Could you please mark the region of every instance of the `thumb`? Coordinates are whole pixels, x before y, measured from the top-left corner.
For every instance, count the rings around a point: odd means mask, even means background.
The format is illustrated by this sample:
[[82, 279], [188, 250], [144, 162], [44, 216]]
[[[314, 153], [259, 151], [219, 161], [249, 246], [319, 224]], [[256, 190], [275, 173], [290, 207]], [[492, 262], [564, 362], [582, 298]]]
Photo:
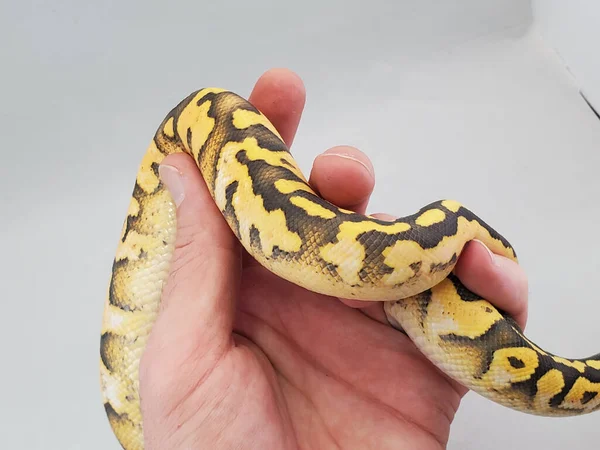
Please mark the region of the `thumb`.
[[195, 371], [208, 370], [232, 344], [232, 331], [235, 302], [239, 283], [241, 263], [241, 248], [214, 202], [199, 171], [192, 158], [185, 154], [168, 155], [159, 168], [160, 179], [169, 191], [176, 206], [176, 219], [177, 223], [175, 247], [170, 264], [169, 275], [163, 290], [160, 309], [148, 341], [141, 364], [141, 377], [147, 377], [146, 382], [159, 392], [169, 392], [179, 383], [174, 383], [173, 376], [180, 380], [196, 380], [204, 375]]

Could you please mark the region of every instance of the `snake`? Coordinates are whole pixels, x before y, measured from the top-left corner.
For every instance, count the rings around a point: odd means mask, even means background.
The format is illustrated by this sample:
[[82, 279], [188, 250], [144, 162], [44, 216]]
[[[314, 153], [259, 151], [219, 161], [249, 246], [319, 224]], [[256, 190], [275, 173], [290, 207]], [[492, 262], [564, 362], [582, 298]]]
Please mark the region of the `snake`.
[[389, 325], [408, 336], [424, 356], [449, 377], [487, 399], [520, 412], [547, 417], [577, 416], [600, 410], [600, 354], [580, 359], [563, 358], [544, 350], [525, 336], [513, 317], [465, 287], [452, 271], [468, 241], [478, 239], [494, 253], [518, 262], [516, 251], [504, 237], [458, 201], [445, 199], [426, 205], [413, 214], [390, 221], [337, 207], [319, 196], [310, 186], [275, 126], [250, 102], [234, 92], [220, 88], [203, 88], [191, 93], [172, 109], [160, 124], [141, 161], [112, 266], [111, 276], [105, 299], [100, 339], [100, 381], [103, 405], [112, 431], [125, 450], [144, 449], [139, 390], [139, 364], [160, 305], [162, 290], [167, 280], [176, 237], [176, 207], [166, 187], [161, 181], [157, 170], [166, 155], [180, 152], [192, 156], [216, 205], [233, 233], [249, 254], [262, 266], [283, 279], [317, 294], [382, 303]]

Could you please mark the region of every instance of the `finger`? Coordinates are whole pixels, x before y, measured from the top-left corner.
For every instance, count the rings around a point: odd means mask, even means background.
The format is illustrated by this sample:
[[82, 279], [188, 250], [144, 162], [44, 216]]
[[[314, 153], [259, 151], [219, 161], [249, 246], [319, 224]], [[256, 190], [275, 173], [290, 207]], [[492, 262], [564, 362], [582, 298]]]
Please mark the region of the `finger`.
[[479, 241], [475, 240], [467, 244], [461, 254], [454, 271], [464, 285], [469, 289], [512, 316], [523, 330], [527, 322], [528, 302], [528, 281], [523, 269], [515, 262], [499, 255], [492, 254], [484, 244]]
[[[146, 353], [154, 355], [152, 361], [159, 361], [161, 366], [152, 369], [174, 373], [181, 367], [196, 357], [222, 351], [230, 345], [234, 306], [239, 276], [240, 249], [238, 244], [209, 193], [199, 171], [191, 158], [183, 153], [167, 156], [159, 169], [160, 176], [176, 204], [177, 234], [168, 276], [161, 299], [161, 307], [149, 340]], [[152, 379], [170, 379], [167, 373]]]
[[338, 146], [329, 149], [315, 158], [309, 180], [309, 184], [326, 200], [339, 207], [360, 213], [364, 213], [375, 184], [374, 168], [369, 158], [358, 149], [348, 146]]
[[249, 98], [250, 102], [268, 118], [278, 131], [288, 147], [290, 147], [296, 133], [305, 104], [306, 94], [304, 85], [300, 77], [288, 69], [271, 69], [263, 74], [257, 81]]

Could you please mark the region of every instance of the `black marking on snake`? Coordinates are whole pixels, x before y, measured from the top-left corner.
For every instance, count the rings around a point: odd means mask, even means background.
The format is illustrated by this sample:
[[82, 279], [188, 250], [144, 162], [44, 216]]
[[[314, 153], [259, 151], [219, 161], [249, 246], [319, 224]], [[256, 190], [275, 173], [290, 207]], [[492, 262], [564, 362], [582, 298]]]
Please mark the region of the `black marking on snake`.
[[[326, 219], [316, 216], [312, 217], [309, 223], [301, 219], [306, 218], [306, 211], [296, 206], [289, 201], [291, 194], [283, 194], [275, 186], [275, 182], [279, 180], [287, 180], [305, 184], [303, 180], [287, 167], [269, 165], [265, 160], [249, 160], [246, 150], [242, 149], [235, 154], [236, 160], [247, 167], [253, 194], [261, 199], [265, 210], [269, 212], [278, 210], [283, 212], [286, 222], [286, 226], [289, 231], [298, 234], [301, 239], [302, 244], [299, 251], [274, 254], [272, 256], [289, 260], [297, 260], [306, 254], [310, 254], [310, 249], [334, 241], [343, 218], [338, 215], [331, 219]], [[337, 211], [335, 208], [319, 197], [303, 191], [295, 191], [292, 195], [306, 198], [332, 211]], [[312, 263], [323, 270], [327, 270], [332, 277], [340, 279], [337, 269], [331, 266], [318, 255], [314, 255]]]
[[106, 402], [104, 405], [105, 411], [111, 423], [113, 420], [117, 420], [117, 421], [122, 419], [122, 416], [117, 413], [114, 409], [110, 403]]
[[[256, 139], [260, 148], [274, 152], [282, 152], [289, 153], [289, 150], [284, 142], [268, 128], [262, 124], [255, 124], [243, 129], [236, 128], [233, 124], [233, 115], [235, 111], [232, 108], [229, 122], [231, 125], [231, 134], [235, 141], [241, 142], [247, 137], [251, 137]], [[261, 114], [260, 111], [241, 97], [234, 93], [228, 92], [228, 95], [237, 98], [239, 104], [235, 110], [243, 110], [252, 112], [257, 114]]]
[[[385, 258], [382, 252], [389, 246], [381, 240], [377, 241], [371, 241], [374, 239], [380, 239], [383, 235], [368, 232], [357, 235], [357, 242], [362, 245], [365, 251], [365, 255], [362, 262], [362, 267], [358, 274], [362, 281], [368, 283], [376, 283], [385, 275], [393, 273], [394, 269], [385, 263]], [[336, 232], [331, 238], [333, 242], [337, 242], [337, 227]]]
[[[177, 131], [179, 118], [182, 112], [191, 102], [201, 90], [201, 89], [191, 93], [172, 109], [166, 116], [157, 130], [154, 137], [157, 147], [161, 153], [166, 154], [160, 142], [160, 138], [165, 138], [173, 142], [181, 141]], [[166, 124], [172, 117], [173, 121], [173, 125], [174, 137], [172, 138], [164, 134], [164, 128]], [[212, 94], [208, 94], [202, 98], [210, 97]]]
[[[159, 139], [158, 134], [158, 132], [153, 138], [155, 145], [158, 150], [162, 155], [167, 156], [168, 152], [164, 147], [163, 142], [162, 144], [161, 139], [169, 140], [173, 140], [176, 138], [170, 138], [162, 133]], [[161, 126], [161, 130], [164, 126], [164, 122]]]
[[455, 289], [461, 300], [466, 302], [479, 301], [484, 299], [478, 295], [474, 293], [464, 286], [457, 276], [453, 273], [450, 273], [447, 278], [450, 282], [451, 281]]
[[[227, 92], [219, 92], [221, 93], [213, 92], [206, 92], [201, 98], [197, 100], [196, 105], [198, 107], [202, 106], [203, 104], [207, 102], [211, 102], [211, 107], [208, 109], [212, 109], [214, 106], [214, 101], [217, 97], [221, 96]], [[204, 89], [200, 89], [193, 94], [192, 98], [196, 97], [194, 96], [203, 90]], [[211, 116], [216, 115], [217, 112], [214, 109], [211, 113]]]
[[329, 271], [330, 275], [336, 278], [339, 277], [338, 270], [337, 272], [338, 267], [339, 266], [332, 263], [326, 262], [324, 262], [324, 266], [325, 270]]
[[123, 299], [119, 298], [116, 291], [115, 284], [116, 280], [120, 277], [122, 270], [126, 270], [126, 266], [131, 262], [126, 258], [122, 259], [113, 261], [112, 272], [108, 293], [108, 298], [109, 304], [126, 312], [139, 310], [137, 308], [133, 308]]
[[191, 149], [190, 150], [191, 152], [192, 146], [192, 132], [191, 128], [188, 128], [186, 132], [186, 140], [187, 148]]
[[278, 245], [274, 245], [272, 249], [272, 254], [273, 258], [280, 259], [285, 259], [287, 260], [292, 259], [293, 255], [292, 253], [283, 250], [282, 251]]
[[296, 169], [293, 164], [292, 164], [287, 160], [283, 158], [280, 158], [280, 162], [281, 164], [291, 168], [291, 169], [296, 170]]
[[508, 356], [508, 361], [511, 366], [512, 367], [516, 369], [521, 369], [526, 367], [526, 366], [525, 362], [521, 359], [514, 356]]
[[237, 191], [239, 184], [237, 180], [229, 184], [226, 188], [225, 192], [226, 202], [225, 207], [222, 213], [232, 229], [232, 230], [238, 239], [240, 238], [239, 221], [233, 205], [233, 197]]
[[430, 266], [430, 271], [431, 273], [442, 272], [446, 271], [457, 262], [457, 254], [453, 253], [452, 257], [447, 262], [443, 263], [432, 263]]
[[[247, 167], [252, 183], [253, 194], [262, 198], [264, 208], [269, 212], [279, 210], [283, 211], [288, 229], [299, 234], [305, 243], [309, 230], [303, 228], [302, 222], [297, 219], [306, 215], [304, 210], [292, 204], [289, 200], [291, 194], [282, 194], [275, 186], [276, 180], [286, 180], [303, 183], [303, 180], [290, 170], [284, 167], [270, 165], [263, 160], [254, 161], [249, 159], [245, 150], [241, 150], [235, 154], [237, 161]], [[304, 191], [295, 191], [293, 195], [308, 199], [333, 212], [337, 211], [329, 203], [319, 197]], [[332, 219], [323, 219], [319, 217], [310, 218], [324, 226], [320, 229], [326, 230], [334, 228], [337, 235], [337, 227], [341, 220], [338, 216]]]
[[[452, 212], [448, 212], [444, 220], [426, 227], [421, 226], [416, 223], [416, 219], [429, 209], [438, 208], [441, 202], [436, 202], [423, 208], [418, 212], [412, 215], [397, 219], [395, 222], [388, 222], [371, 219], [377, 223], [387, 226], [397, 223], [404, 223], [408, 224], [410, 228], [408, 230], [396, 233], [383, 232], [375, 230], [363, 233], [358, 237], [361, 242], [374, 241], [380, 243], [371, 247], [371, 250], [379, 254], [386, 248], [392, 245], [397, 241], [413, 241], [420, 245], [423, 249], [431, 249], [436, 247], [446, 237], [450, 237], [455, 236], [458, 230], [458, 216]], [[346, 221], [360, 222], [365, 220], [359, 215], [348, 215], [343, 218]]]
[[422, 264], [422, 261], [417, 261], [419, 262], [411, 263], [409, 266], [410, 268], [415, 274], [419, 272], [421, 268]]
[[423, 328], [425, 320], [428, 314], [428, 307], [432, 300], [432, 289], [428, 289], [414, 297], [418, 303], [419, 317], [419, 323], [421, 328]]
[[[152, 162], [150, 168], [155, 176], [156, 176], [156, 178], [160, 180], [159, 171], [159, 166], [160, 164], [156, 162]], [[155, 189], [155, 192], [161, 187], [159, 182], [159, 186]]]
[[277, 210], [283, 210], [286, 214], [285, 208], [291, 206], [297, 208], [289, 203], [289, 194], [282, 194], [275, 186], [275, 182], [279, 180], [286, 180], [298, 182], [303, 182], [298, 176], [288, 169], [283, 167], [270, 165], [263, 160], [250, 160], [247, 156], [246, 150], [239, 150], [235, 156], [237, 161], [247, 167], [252, 183], [253, 195], [262, 197], [264, 208], [270, 212]]
[[[563, 369], [563, 377], [565, 384], [561, 392], [556, 395], [550, 399], [549, 404], [552, 407], [557, 407], [562, 404], [564, 400], [568, 394], [572, 389], [579, 375], [575, 368], [571, 370], [568, 376]], [[572, 372], [575, 371], [576, 373]]]
[[[424, 249], [430, 249], [436, 247], [444, 238], [455, 236], [458, 229], [458, 220], [460, 216], [470, 221], [475, 221], [488, 231], [492, 238], [499, 240], [505, 247], [513, 249], [508, 241], [476, 215], [467, 209], [461, 206], [456, 213], [443, 206], [444, 199], [431, 203], [423, 207], [415, 213], [398, 219], [392, 223], [406, 223], [410, 225], [410, 229], [396, 234], [391, 235], [386, 233], [391, 241], [402, 240], [411, 240], [416, 242]], [[425, 212], [433, 209], [441, 209], [445, 214], [444, 220], [428, 226], [420, 226], [415, 221]], [[390, 225], [390, 222], [380, 221], [375, 221], [385, 225]], [[350, 216], [347, 220], [353, 220]]]
[[[242, 143], [247, 138], [252, 138], [256, 139], [258, 146], [265, 150], [289, 153], [288, 149], [284, 142], [280, 139], [270, 130], [262, 124], [255, 124], [243, 129], [235, 128], [233, 119], [235, 111], [244, 110], [260, 114], [258, 110], [241, 97], [234, 93], [227, 91], [211, 95], [211, 100], [213, 100], [209, 109], [209, 116], [216, 119], [215, 128], [221, 127], [225, 132], [225, 141]], [[227, 107], [229, 111], [228, 115], [220, 116], [217, 112], [225, 101], [229, 103], [233, 100], [236, 104], [233, 108], [230, 103]], [[200, 101], [198, 105], [203, 104]], [[205, 98], [209, 97], [209, 93]]]
[[132, 196], [137, 202], [139, 207], [138, 211], [136, 215], [128, 215], [126, 219], [125, 225], [125, 229], [122, 236], [121, 241], [125, 242], [127, 237], [129, 233], [138, 223], [142, 214], [143, 206], [143, 200], [146, 195], [142, 188], [140, 186], [136, 180], [133, 190]]
[[101, 359], [106, 368], [111, 372], [117, 369], [114, 365], [115, 359], [111, 357], [112, 349], [121, 347], [123, 343], [124, 338], [115, 334], [111, 332], [105, 332], [101, 335], [100, 344], [100, 353]]
[[133, 421], [129, 419], [128, 415], [126, 413], [120, 414], [115, 411], [111, 404], [107, 402], [104, 405], [105, 411], [108, 418], [109, 422], [113, 428], [118, 424], [122, 426], [137, 427]]
[[125, 266], [129, 261], [125, 259], [117, 260], [116, 259], [113, 261], [112, 272], [113, 274], [110, 281], [108, 299], [110, 304], [115, 307], [129, 311], [129, 309], [123, 309], [127, 307], [121, 303], [117, 296], [116, 290], [114, 284], [116, 280], [118, 270], [123, 266]]
[[260, 251], [265, 254], [267, 254], [267, 252], [263, 249], [261, 245], [260, 234], [259, 230], [252, 224], [249, 230], [249, 236], [250, 246]]
[[138, 216], [130, 215], [128, 215], [126, 219], [125, 229], [122, 237], [121, 240], [124, 243], [126, 240], [129, 233], [138, 219]]
[[366, 283], [376, 283], [379, 279], [385, 275], [393, 273], [394, 269], [383, 262], [383, 260], [373, 263], [371, 261], [377, 259], [372, 257], [372, 255], [367, 254], [363, 261], [363, 266], [359, 271], [358, 275], [361, 280]]
[[584, 405], [588, 403], [594, 399], [598, 394], [598, 392], [592, 391], [586, 391], [585, 393], [584, 391], [581, 401], [581, 403]]

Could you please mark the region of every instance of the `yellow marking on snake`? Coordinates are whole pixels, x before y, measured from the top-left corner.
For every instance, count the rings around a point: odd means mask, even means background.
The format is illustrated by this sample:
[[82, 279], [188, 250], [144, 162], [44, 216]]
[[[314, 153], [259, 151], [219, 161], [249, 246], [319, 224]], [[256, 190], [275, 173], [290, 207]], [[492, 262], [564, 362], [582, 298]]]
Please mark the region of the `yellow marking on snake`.
[[586, 363], [588, 366], [593, 368], [597, 370], [600, 370], [600, 360], [587, 360]]
[[290, 194], [298, 191], [302, 191], [306, 192], [313, 193], [313, 192], [305, 183], [292, 180], [280, 179], [275, 182], [274, 185], [277, 190], [283, 194]]
[[[131, 197], [128, 208], [127, 213], [127, 217], [131, 217], [133, 218], [138, 216], [140, 210], [140, 206], [138, 201], [135, 197]], [[127, 231], [127, 221], [124, 221], [123, 224], [121, 233], [120, 240], [123, 240]]]
[[443, 200], [441, 203], [442, 206], [450, 210], [450, 211], [455, 213], [458, 212], [462, 205], [458, 202], [453, 200]]
[[290, 202], [294, 205], [298, 207], [303, 209], [308, 215], [315, 217], [320, 217], [326, 219], [331, 219], [336, 217], [336, 213], [332, 211], [327, 209], [320, 205], [306, 198], [297, 196], [292, 196], [294, 197], [290, 197]]
[[442, 210], [438, 209], [432, 209], [425, 212], [416, 219], [416, 224], [420, 226], [426, 227], [442, 222], [445, 218], [445, 214]]
[[245, 149], [247, 158], [252, 161], [264, 161], [269, 166], [286, 168], [290, 170], [305, 183], [305, 189], [312, 193], [314, 192], [306, 183], [306, 181], [300, 169], [297, 164], [289, 153], [284, 153], [272, 152], [261, 148], [255, 138], [248, 138], [242, 143], [241, 147]]
[[538, 380], [536, 384], [537, 389], [537, 393], [534, 399], [534, 404], [536, 408], [541, 409], [550, 402], [552, 398], [559, 394], [563, 389], [565, 385], [563, 374], [558, 369], [551, 369]]
[[499, 389], [505, 388], [513, 384], [527, 380], [533, 375], [539, 364], [536, 352], [529, 348], [504, 348], [496, 351], [493, 355], [493, 360], [491, 361], [489, 369], [482, 378], [482, 380]]
[[[430, 319], [427, 324], [427, 332], [433, 335], [443, 335], [452, 334], [473, 339], [480, 337], [486, 333], [496, 323], [502, 319], [502, 315], [485, 300], [462, 302], [455, 301], [457, 295], [455, 287], [450, 283], [444, 283], [439, 286], [437, 293], [437, 301], [432, 303], [428, 311]], [[464, 317], [478, 317], [478, 322], [465, 321]]]
[[580, 409], [587, 406], [593, 408], [600, 405], [600, 383], [592, 382], [584, 377], [579, 377], [565, 397], [560, 407], [568, 409]]
[[544, 355], [548, 355], [550, 354], [539, 347], [525, 336], [523, 335], [522, 334], [522, 338], [535, 350], [540, 354]]
[[572, 361], [565, 358], [560, 357], [556, 356], [553, 356], [553, 359], [557, 362], [575, 369], [582, 373], [584, 373], [586, 369], [586, 365], [584, 362], [578, 361]]
[[264, 115], [248, 110], [235, 110], [233, 114], [233, 125], [238, 129], [242, 130], [255, 125], [262, 125], [264, 126], [275, 135], [281, 139], [281, 137], [279, 133], [269, 120], [268, 121]]
[[434, 202], [413, 214], [388, 223], [319, 201], [272, 123], [240, 96], [222, 89], [210, 88], [194, 92], [173, 109], [160, 124], [140, 165], [113, 262], [113, 269], [104, 308], [100, 344], [100, 374], [102, 397], [109, 422], [124, 450], [144, 449], [138, 378], [139, 362], [160, 305], [162, 290], [169, 273], [176, 232], [175, 205], [158, 178], [157, 168], [167, 154], [182, 152], [192, 155], [219, 210], [246, 250], [267, 269], [287, 280], [316, 293], [370, 301], [382, 301], [389, 324], [405, 331], [419, 349], [431, 362], [453, 379], [490, 400], [525, 413], [548, 416], [582, 415], [600, 409], [600, 354], [576, 361], [547, 353], [524, 336], [513, 320], [463, 286], [451, 272], [467, 241], [478, 238], [495, 253], [518, 261], [510, 243], [462, 204], [448, 199]]
[[163, 132], [166, 136], [170, 138], [174, 138], [175, 136], [174, 123], [174, 119], [175, 118], [171, 117], [166, 122], [163, 128]]
[[356, 285], [362, 283], [359, 274], [362, 267], [362, 262], [365, 257], [365, 247], [357, 241], [358, 235], [372, 231], [383, 231], [389, 233], [397, 233], [406, 231], [410, 229], [410, 225], [399, 222], [387, 224], [382, 224], [372, 221], [363, 221], [361, 222], [345, 222], [340, 225], [336, 243], [329, 243], [320, 249], [320, 254], [324, 261], [337, 266], [338, 273], [347, 285]]
[[239, 221], [239, 227], [240, 239], [245, 246], [251, 247], [251, 229], [255, 228], [259, 232], [260, 248], [264, 256], [270, 257], [275, 246], [286, 252], [299, 251], [302, 242], [298, 234], [290, 231], [287, 227], [285, 214], [281, 210], [267, 211], [264, 206], [263, 197], [254, 194], [252, 183], [247, 166], [239, 162], [236, 157], [237, 153], [244, 150], [256, 157], [260, 149], [257, 146], [256, 140], [247, 140], [240, 144], [232, 143], [225, 146], [222, 151], [220, 160], [217, 164], [217, 176], [215, 185], [216, 203], [222, 211], [227, 207], [227, 187], [237, 182], [237, 190], [232, 196], [231, 204], [237, 217], [245, 219]]
[[144, 156], [141, 163], [141, 167], [138, 173], [137, 182], [141, 189], [148, 193], [152, 193], [158, 186], [160, 182], [154, 173], [153, 169], [153, 165], [160, 163], [164, 156], [159, 151], [154, 142], [153, 141], [150, 145], [148, 150]]
[[[207, 140], [215, 125], [215, 119], [209, 116], [208, 113], [212, 103], [208, 101], [203, 102], [198, 108], [194, 103], [205, 97], [206, 93], [203, 92], [186, 107], [181, 114], [177, 123], [177, 131], [183, 145], [188, 152], [197, 159], [200, 150]], [[191, 136], [191, 142], [188, 142], [188, 131]]]

